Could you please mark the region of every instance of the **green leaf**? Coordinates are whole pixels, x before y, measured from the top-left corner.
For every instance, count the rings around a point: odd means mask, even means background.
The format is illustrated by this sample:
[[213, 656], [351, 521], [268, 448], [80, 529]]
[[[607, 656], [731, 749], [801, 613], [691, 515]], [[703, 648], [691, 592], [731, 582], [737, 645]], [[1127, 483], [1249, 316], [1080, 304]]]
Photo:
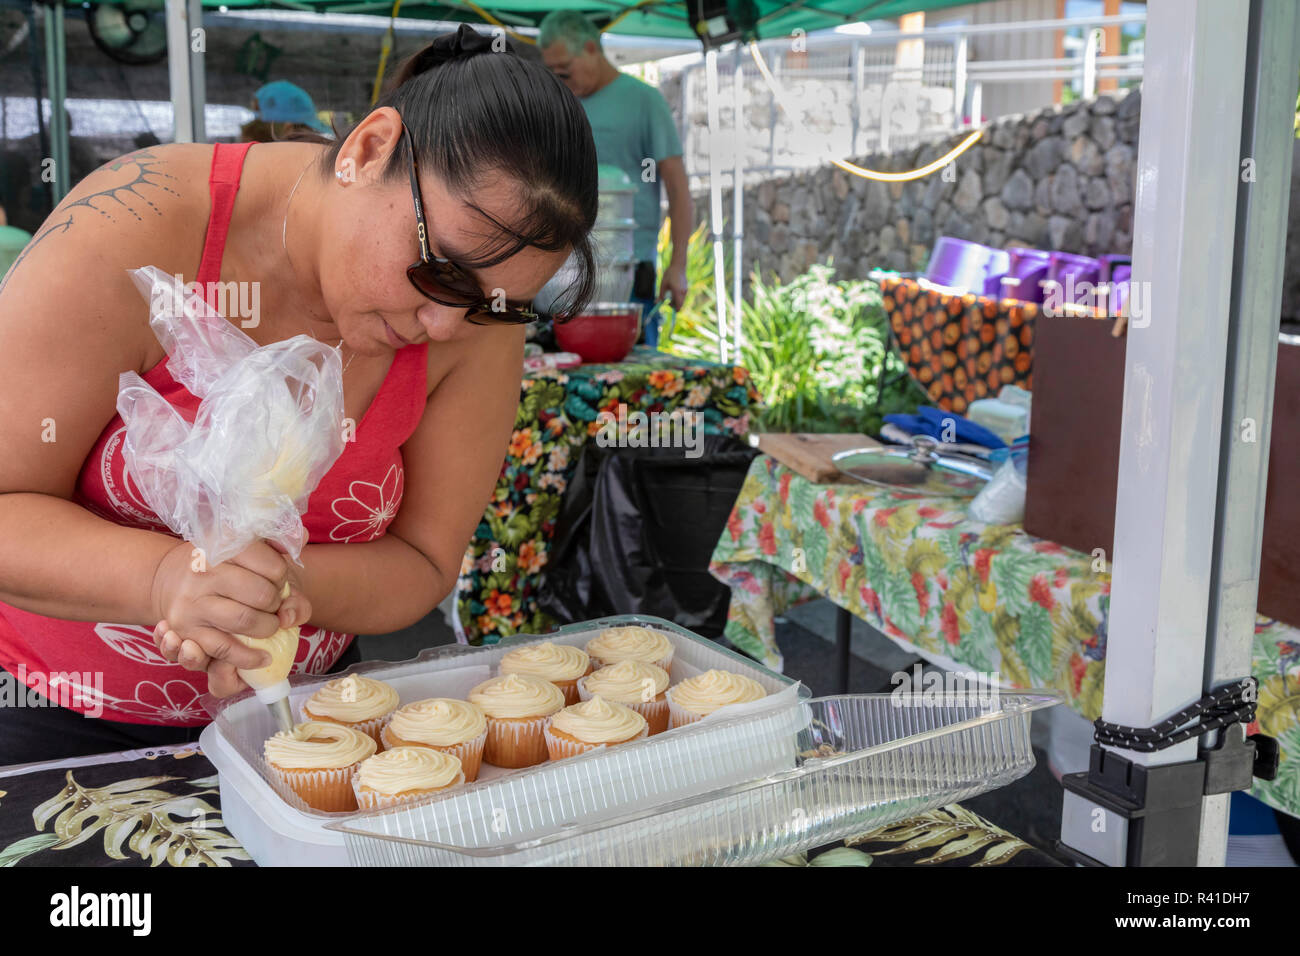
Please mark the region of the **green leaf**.
[[889, 574], [884, 577], [880, 590], [883, 613], [909, 638], [917, 637], [920, 626], [920, 610], [916, 593], [909, 576], [905, 574]]
[[0, 867], [13, 867], [25, 857], [57, 844], [60, 838], [55, 833], [39, 833], [18, 841], [0, 851]]
[[1027, 666], [1030, 676], [1036, 685], [1043, 685], [1049, 682], [1052, 669], [1052, 627], [1050, 614], [1038, 603], [1031, 603], [1027, 609], [1019, 615], [1019, 634], [1016, 643], [1016, 651]]

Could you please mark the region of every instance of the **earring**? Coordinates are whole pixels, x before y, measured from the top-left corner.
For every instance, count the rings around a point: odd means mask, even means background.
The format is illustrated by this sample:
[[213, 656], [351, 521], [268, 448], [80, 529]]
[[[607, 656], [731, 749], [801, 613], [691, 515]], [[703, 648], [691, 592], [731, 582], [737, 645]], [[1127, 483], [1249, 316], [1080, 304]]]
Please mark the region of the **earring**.
[[341, 182], [344, 178], [344, 172], [340, 169], [336, 169], [335, 172], [336, 179], [337, 179]]

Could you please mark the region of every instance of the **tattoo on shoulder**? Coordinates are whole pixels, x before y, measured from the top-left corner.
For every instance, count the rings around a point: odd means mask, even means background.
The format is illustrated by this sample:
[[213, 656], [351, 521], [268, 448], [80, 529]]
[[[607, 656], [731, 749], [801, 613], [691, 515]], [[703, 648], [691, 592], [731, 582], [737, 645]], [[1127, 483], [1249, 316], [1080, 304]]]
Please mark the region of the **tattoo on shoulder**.
[[23, 250], [0, 282], [0, 292], [30, 253], [49, 236], [68, 232], [76, 222], [94, 213], [114, 222], [129, 217], [138, 222], [145, 222], [145, 215], [161, 216], [162, 212], [150, 197], [152, 189], [179, 197], [180, 193], [169, 184], [177, 182], [177, 178], [164, 171], [165, 162], [147, 148], [132, 152], [102, 165], [95, 172], [107, 172], [113, 184], [73, 200], [64, 200]]

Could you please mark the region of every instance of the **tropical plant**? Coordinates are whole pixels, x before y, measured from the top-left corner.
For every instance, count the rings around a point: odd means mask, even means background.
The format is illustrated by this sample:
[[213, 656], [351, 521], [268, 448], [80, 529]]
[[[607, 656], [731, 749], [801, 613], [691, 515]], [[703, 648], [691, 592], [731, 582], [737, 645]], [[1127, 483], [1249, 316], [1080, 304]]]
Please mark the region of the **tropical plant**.
[[[760, 431], [809, 432], [879, 432], [883, 413], [913, 410], [924, 397], [905, 375], [886, 388], [883, 399], [877, 401], [882, 363], [890, 380], [903, 372], [902, 362], [888, 347], [887, 322], [877, 284], [866, 280], [833, 280], [833, 266], [819, 263], [787, 284], [752, 273], [748, 298], [741, 303], [741, 345], [737, 362], [749, 371], [764, 403], [755, 412], [754, 428]], [[660, 347], [683, 357], [716, 361], [720, 353], [712, 252], [703, 224], [692, 236], [687, 259], [688, 295], [665, 338]], [[661, 264], [666, 266], [666, 229], [661, 234]], [[734, 315], [731, 298], [723, 291], [728, 317]]]

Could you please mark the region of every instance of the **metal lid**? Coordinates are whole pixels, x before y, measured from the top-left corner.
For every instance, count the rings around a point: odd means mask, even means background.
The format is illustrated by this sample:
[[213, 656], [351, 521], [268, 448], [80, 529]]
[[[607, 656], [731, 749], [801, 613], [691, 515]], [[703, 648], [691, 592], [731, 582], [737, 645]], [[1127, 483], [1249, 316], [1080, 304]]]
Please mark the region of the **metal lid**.
[[937, 452], [938, 443], [930, 436], [918, 435], [913, 438], [911, 447], [885, 447], [856, 449], [840, 452], [832, 456], [832, 461], [842, 473], [856, 480], [882, 487], [941, 497], [973, 497], [992, 476], [991, 468], [978, 458], [959, 454]]

